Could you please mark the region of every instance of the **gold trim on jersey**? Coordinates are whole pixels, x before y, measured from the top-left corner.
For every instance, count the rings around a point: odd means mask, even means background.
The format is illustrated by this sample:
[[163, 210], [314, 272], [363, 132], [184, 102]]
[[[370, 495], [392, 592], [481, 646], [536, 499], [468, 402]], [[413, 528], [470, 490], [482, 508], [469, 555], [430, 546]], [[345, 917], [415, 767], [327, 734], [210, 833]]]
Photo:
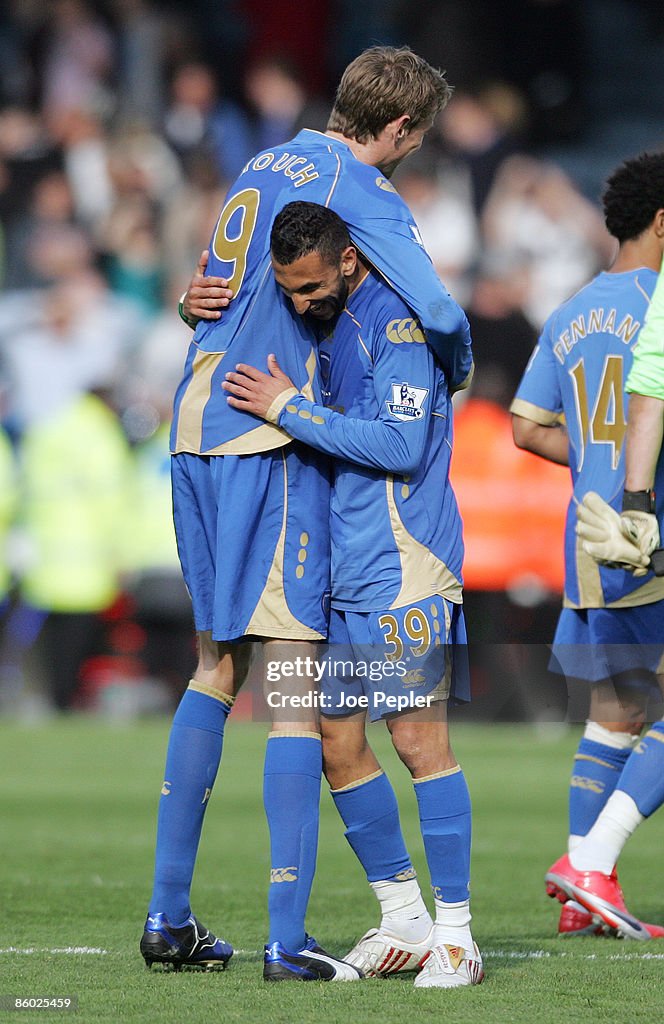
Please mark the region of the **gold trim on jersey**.
[[[292, 439], [286, 432], [270, 423], [266, 423], [238, 437], [223, 443], [215, 448], [206, 450], [203, 454], [212, 455], [234, 454], [236, 455], [253, 454], [278, 448], [290, 443]], [[316, 371], [316, 354], [312, 347], [306, 362], [307, 381], [299, 392], [310, 401], [314, 401], [313, 382]]]
[[264, 587], [245, 630], [245, 634], [251, 634], [277, 639], [324, 639], [323, 635], [299, 621], [291, 612], [286, 600], [284, 590], [284, 562], [285, 542], [288, 508], [288, 470], [285, 455], [282, 451], [283, 475], [283, 505], [281, 529]]
[[642, 737], [642, 741], [648, 738], [656, 740], [664, 744], [664, 736], [661, 732], [651, 729]]
[[[342, 312], [347, 315], [358, 330], [357, 339], [368, 359], [372, 366], [374, 361], [371, 354], [359, 332], [362, 330], [362, 325], [348, 308], [344, 307]], [[367, 273], [360, 283], [357, 287], [361, 287], [370, 275]]]
[[[323, 205], [328, 208], [335, 190], [338, 183], [341, 171], [341, 161], [338, 153], [334, 152], [334, 154], [337, 164], [337, 168], [334, 179], [327, 197]], [[333, 153], [332, 147], [329, 147], [329, 151]]]
[[633, 607], [651, 603], [658, 600], [664, 599], [664, 578], [660, 577], [652, 577], [649, 581], [628, 594], [613, 602], [607, 605], [608, 608]]
[[455, 394], [460, 391], [465, 390], [469, 388], [473, 380], [475, 372], [475, 365], [472, 361], [470, 369], [467, 375], [457, 386], [452, 389], [452, 393]]
[[[442, 678], [435, 688], [426, 695], [429, 702], [440, 702], [448, 700], [451, 688], [452, 678], [452, 657], [450, 645], [445, 645], [445, 669]], [[440, 637], [436, 636], [435, 644], [438, 645], [440, 641]], [[448, 628], [446, 635], [450, 632]], [[448, 771], [452, 773], [453, 769]]]
[[637, 276], [634, 282], [637, 289], [645, 299], [649, 307], [652, 297], [641, 285]]
[[399, 515], [394, 495], [394, 475], [386, 474], [386, 494], [389, 518], [400, 559], [402, 575], [402, 586], [390, 608], [399, 608], [436, 594], [458, 604], [462, 603], [462, 587], [460, 582], [443, 562], [434, 555], [432, 551], [415, 539], [407, 530]]
[[565, 598], [563, 604], [566, 607], [584, 608], [591, 607], [605, 607], [605, 602], [598, 564], [594, 560], [588, 553], [583, 550], [581, 537], [576, 536], [575, 541], [575, 555], [579, 600], [577, 605]]
[[279, 394], [273, 401], [269, 407], [265, 415], [265, 419], [270, 423], [277, 424], [281, 413], [284, 407], [295, 395], [299, 394], [298, 390], [294, 387], [290, 387]]
[[369, 361], [373, 365], [374, 361], [371, 354], [360, 334], [358, 332], [357, 339], [364, 351]]
[[512, 402], [510, 408], [510, 412], [543, 426], [551, 426], [559, 422], [559, 413], [551, 411], [519, 398], [515, 398]]
[[576, 563], [579, 599], [576, 603], [565, 596], [562, 606], [578, 610], [589, 608], [605, 608], [614, 609], [640, 606], [664, 599], [664, 577], [653, 577], [641, 586], [616, 600], [609, 603], [605, 601], [601, 580], [599, 566], [589, 554], [583, 550], [581, 538], [576, 537]]
[[[211, 377], [225, 353], [210, 353], [198, 351], [192, 363], [192, 380], [188, 386], [181, 402], [174, 453], [187, 452], [204, 455], [239, 455], [256, 454], [276, 449], [291, 443], [292, 439], [284, 430], [270, 423], [264, 423], [247, 432], [211, 448], [202, 450], [202, 425], [205, 406], [211, 395]], [[316, 367], [316, 354], [312, 348], [306, 362], [307, 381], [299, 392], [310, 401], [314, 400], [313, 383]], [[294, 389], [293, 394], [299, 393]]]
[[280, 428], [266, 423], [248, 432], [210, 449], [200, 452], [203, 455], [239, 455], [258, 454], [283, 447], [291, 442], [292, 438]]
[[174, 452], [192, 452], [197, 454], [201, 453], [203, 413], [211, 394], [212, 376], [226, 353], [222, 352], [208, 352], [199, 350], [194, 357], [192, 364], [192, 377], [182, 397], [178, 414], [178, 424]]

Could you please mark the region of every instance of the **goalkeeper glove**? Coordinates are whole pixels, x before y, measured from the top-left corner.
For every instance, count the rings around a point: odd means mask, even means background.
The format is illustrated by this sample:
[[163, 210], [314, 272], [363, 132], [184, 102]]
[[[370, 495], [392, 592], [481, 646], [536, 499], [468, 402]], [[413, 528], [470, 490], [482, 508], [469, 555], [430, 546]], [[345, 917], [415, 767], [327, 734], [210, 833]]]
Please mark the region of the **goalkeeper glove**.
[[644, 554], [633, 536], [634, 525], [629, 524], [629, 533], [620, 515], [598, 495], [589, 491], [577, 508], [577, 535], [581, 538], [583, 549], [597, 562], [608, 567], [624, 569], [631, 572], [636, 576], [647, 575], [650, 560], [649, 554]]

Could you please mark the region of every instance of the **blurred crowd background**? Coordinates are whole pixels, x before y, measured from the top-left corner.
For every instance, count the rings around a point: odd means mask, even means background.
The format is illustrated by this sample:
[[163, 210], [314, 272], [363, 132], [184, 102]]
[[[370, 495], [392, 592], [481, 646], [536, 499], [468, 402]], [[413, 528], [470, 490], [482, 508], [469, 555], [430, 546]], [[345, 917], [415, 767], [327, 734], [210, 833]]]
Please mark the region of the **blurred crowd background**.
[[553, 308], [612, 260], [613, 245], [603, 225], [600, 202], [603, 179], [623, 159], [664, 144], [664, 24], [659, 3], [645, 0], [305, 0], [4, 0], [0, 19], [0, 713], [39, 714], [76, 707], [125, 715], [170, 708], [195, 663], [189, 601], [180, 577], [170, 517], [167, 436], [171, 402], [191, 333], [177, 316], [177, 303], [208, 240], [228, 185], [255, 151], [287, 140], [303, 126], [324, 130], [336, 82], [348, 61], [372, 43], [406, 44], [446, 71], [456, 93], [418, 154], [404, 164], [393, 181], [411, 208], [442, 279], [470, 316], [477, 367], [474, 385], [458, 404], [453, 475], [465, 524], [467, 612], [472, 639], [483, 648], [473, 664], [479, 693], [500, 683], [510, 712], [530, 714], [530, 680], [541, 670], [559, 606], [562, 583], [562, 523], [570, 488], [567, 471], [514, 449], [507, 408], [543, 321]]

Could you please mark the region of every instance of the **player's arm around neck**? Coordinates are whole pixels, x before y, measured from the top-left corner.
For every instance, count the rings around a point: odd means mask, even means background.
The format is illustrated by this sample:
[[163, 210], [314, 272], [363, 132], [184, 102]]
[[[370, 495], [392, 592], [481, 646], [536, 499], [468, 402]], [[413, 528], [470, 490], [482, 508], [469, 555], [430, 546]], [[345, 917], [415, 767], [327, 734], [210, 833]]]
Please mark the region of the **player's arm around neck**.
[[550, 426], [543, 425], [513, 413], [512, 418], [512, 425], [514, 441], [518, 448], [529, 451], [557, 464], [569, 465], [569, 442], [566, 428], [561, 424], [554, 424]]

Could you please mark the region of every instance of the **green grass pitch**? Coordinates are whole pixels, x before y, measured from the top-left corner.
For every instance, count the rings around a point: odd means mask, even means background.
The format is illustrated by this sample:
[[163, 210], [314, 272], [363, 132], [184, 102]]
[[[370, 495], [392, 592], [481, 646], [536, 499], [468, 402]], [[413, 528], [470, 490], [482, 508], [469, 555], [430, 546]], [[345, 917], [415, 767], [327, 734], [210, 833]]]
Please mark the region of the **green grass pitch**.
[[[193, 907], [205, 924], [234, 943], [238, 951], [227, 972], [167, 974], [146, 970], [137, 950], [150, 888], [155, 817], [168, 724], [165, 720], [116, 726], [80, 717], [29, 727], [0, 721], [1, 776], [0, 781], [0, 996], [78, 996], [77, 1021], [171, 1024], [178, 1022], [255, 1022], [259, 1024], [384, 1024], [426, 1021], [472, 1022], [653, 1021], [661, 1018], [664, 942], [631, 943], [602, 939], [559, 940], [556, 936], [557, 909], [544, 895], [542, 874], [563, 848], [566, 830], [566, 781], [577, 732], [542, 736], [528, 727], [454, 725], [454, 748], [467, 774], [474, 802], [473, 887], [474, 934], [485, 956], [486, 982], [476, 989], [415, 991], [411, 976], [347, 985], [301, 984], [264, 985], [261, 980], [261, 949], [266, 936], [267, 836], [260, 796], [265, 726], [232, 721], [227, 731], [223, 766], [209, 807], [194, 884]], [[376, 919], [376, 904], [345, 841], [332, 802], [324, 791], [318, 869], [310, 908], [309, 928], [330, 951], [342, 954]], [[643, 825], [623, 856], [621, 878], [629, 907], [646, 920], [664, 922], [661, 849], [664, 839], [664, 814]], [[425, 891], [427, 878], [412, 789], [378, 725], [369, 733], [398, 791], [406, 836]], [[66, 1012], [28, 1011], [0, 1012], [0, 1020], [63, 1021]]]

